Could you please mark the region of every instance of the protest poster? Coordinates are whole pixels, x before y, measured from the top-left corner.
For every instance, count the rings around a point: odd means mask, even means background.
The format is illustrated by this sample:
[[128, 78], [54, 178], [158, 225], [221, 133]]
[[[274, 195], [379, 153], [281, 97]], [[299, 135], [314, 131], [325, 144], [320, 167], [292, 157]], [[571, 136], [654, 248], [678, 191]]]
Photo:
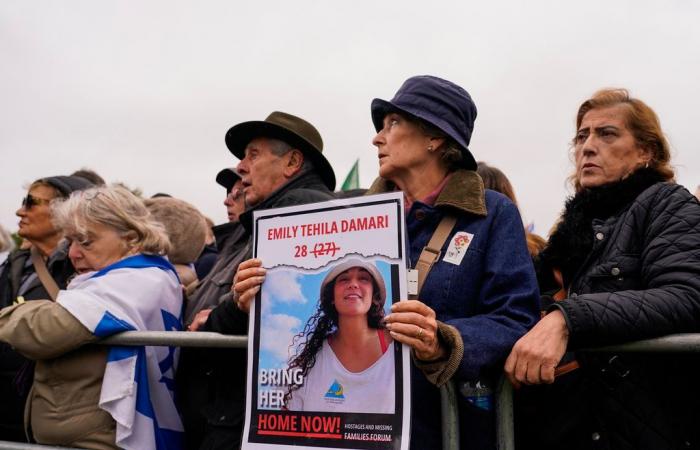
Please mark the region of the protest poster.
[[389, 312], [392, 303], [406, 298], [406, 240], [402, 193], [390, 193], [254, 212], [253, 252], [267, 270], [266, 278], [251, 307], [249, 329], [246, 415], [242, 449], [278, 449], [286, 447], [317, 449], [408, 449], [410, 430], [410, 391], [409, 348], [393, 341], [381, 324], [381, 318]]

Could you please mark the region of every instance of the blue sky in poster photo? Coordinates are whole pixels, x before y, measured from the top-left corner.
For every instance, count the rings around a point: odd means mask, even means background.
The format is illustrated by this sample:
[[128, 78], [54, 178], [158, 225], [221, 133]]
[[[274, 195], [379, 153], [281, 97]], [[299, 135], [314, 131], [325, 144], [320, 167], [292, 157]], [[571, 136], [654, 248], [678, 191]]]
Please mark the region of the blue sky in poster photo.
[[[261, 310], [263, 327], [261, 331], [261, 341], [260, 368], [274, 369], [279, 368], [286, 368], [290, 353], [290, 347], [293, 337], [303, 329], [309, 317], [314, 314], [318, 306], [320, 286], [332, 265], [319, 271], [309, 272], [283, 267], [271, 269], [267, 273], [261, 296]], [[390, 264], [381, 260], [373, 260], [384, 279], [387, 290], [387, 300], [385, 304], [385, 312], [389, 312], [391, 305], [392, 291], [390, 283]]]

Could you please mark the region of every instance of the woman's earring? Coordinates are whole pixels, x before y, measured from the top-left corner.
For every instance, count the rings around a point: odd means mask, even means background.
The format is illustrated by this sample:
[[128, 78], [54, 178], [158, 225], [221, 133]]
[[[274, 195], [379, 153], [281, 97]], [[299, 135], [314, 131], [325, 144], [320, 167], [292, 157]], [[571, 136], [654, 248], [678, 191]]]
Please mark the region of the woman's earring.
[[645, 165], [645, 169], [648, 169], [649, 167], [649, 161], [647, 161]]
[[433, 148], [432, 146], [428, 146], [427, 150], [430, 152], [433, 152]]

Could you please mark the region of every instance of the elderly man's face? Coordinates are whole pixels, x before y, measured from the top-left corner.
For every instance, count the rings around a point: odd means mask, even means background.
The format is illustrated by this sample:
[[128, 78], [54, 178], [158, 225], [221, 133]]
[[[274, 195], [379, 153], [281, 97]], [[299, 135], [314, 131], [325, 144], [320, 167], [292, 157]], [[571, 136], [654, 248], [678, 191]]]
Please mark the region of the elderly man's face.
[[244, 213], [245, 206], [242, 181], [239, 179], [232, 187], [232, 189], [228, 192], [223, 204], [226, 206], [229, 222], [238, 222], [240, 214]]
[[289, 161], [293, 150], [281, 156], [274, 155], [268, 138], [257, 138], [250, 141], [245, 150], [245, 156], [238, 165], [237, 169], [242, 178], [241, 179], [247, 208], [256, 206], [268, 197], [288, 180], [286, 173], [289, 169]]

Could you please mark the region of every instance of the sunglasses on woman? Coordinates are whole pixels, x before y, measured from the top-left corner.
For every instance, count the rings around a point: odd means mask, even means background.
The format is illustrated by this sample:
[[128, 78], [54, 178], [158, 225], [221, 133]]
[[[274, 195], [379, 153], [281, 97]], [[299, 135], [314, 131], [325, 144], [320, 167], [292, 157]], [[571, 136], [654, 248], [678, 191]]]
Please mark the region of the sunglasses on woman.
[[35, 197], [30, 194], [26, 194], [28, 195], [22, 199], [22, 207], [28, 210], [32, 208], [33, 206], [38, 205], [50, 204], [51, 199], [44, 199]]

